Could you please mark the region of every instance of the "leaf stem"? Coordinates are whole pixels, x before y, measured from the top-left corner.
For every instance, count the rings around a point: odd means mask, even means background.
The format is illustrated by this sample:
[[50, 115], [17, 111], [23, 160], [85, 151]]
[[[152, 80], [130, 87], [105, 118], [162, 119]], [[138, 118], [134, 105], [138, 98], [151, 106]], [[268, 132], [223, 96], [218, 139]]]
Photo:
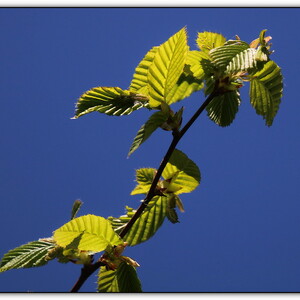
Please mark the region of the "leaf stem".
[[[208, 105], [218, 93], [218, 82], [216, 81], [214, 90], [213, 91], [202, 104], [200, 107], [182, 129], [173, 133], [173, 138], [171, 143], [157, 171], [147, 195], [133, 216], [120, 233], [119, 236], [123, 239], [135, 222], [138, 219], [153, 197], [157, 195], [156, 190], [157, 184], [161, 176], [163, 171], [175, 149], [180, 140]], [[78, 292], [81, 287], [90, 275], [96, 271], [99, 267], [105, 265], [98, 260], [96, 263], [89, 265], [84, 265], [81, 271], [80, 277], [71, 290], [71, 292]]]

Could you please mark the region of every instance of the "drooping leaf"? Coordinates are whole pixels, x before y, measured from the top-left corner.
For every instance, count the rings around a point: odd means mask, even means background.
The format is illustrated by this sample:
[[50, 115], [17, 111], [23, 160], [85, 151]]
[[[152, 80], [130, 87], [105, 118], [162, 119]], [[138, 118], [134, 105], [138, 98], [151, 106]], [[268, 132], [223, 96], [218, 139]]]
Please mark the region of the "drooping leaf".
[[71, 213], [71, 220], [75, 218], [77, 213], [78, 213], [79, 210], [83, 203], [81, 200], [75, 200], [73, 204], [72, 210]]
[[158, 47], [153, 47], [145, 56], [139, 64], [135, 70], [132, 81], [130, 85], [129, 90], [131, 92], [142, 94], [146, 96], [149, 96], [148, 80], [148, 76], [149, 68], [152, 63], [156, 53], [157, 53]]
[[173, 153], [162, 174], [163, 178], [166, 179], [164, 183], [168, 191], [173, 192], [176, 194], [189, 193], [195, 189], [199, 185], [201, 177], [199, 168], [196, 164], [185, 155], [181, 150], [175, 149]]
[[147, 194], [149, 190], [156, 173], [157, 170], [153, 168], [143, 168], [136, 170], [136, 180], [138, 184], [131, 193], [131, 195], [142, 194]]
[[261, 70], [251, 74], [250, 89], [250, 101], [255, 110], [257, 114], [262, 115], [265, 120], [267, 126], [271, 126], [276, 115], [281, 101], [283, 86], [283, 79], [280, 67], [276, 63], [272, 61], [268, 61]]
[[240, 101], [240, 96], [238, 91], [230, 91], [232, 92], [227, 92], [216, 97], [208, 104], [206, 108], [209, 118], [213, 121], [218, 125], [224, 127], [229, 126], [232, 122], [234, 119], [239, 107], [241, 100]]
[[151, 65], [149, 66], [148, 73], [149, 92], [150, 98], [149, 103], [151, 107], [155, 107], [159, 106], [161, 102], [171, 103], [172, 99], [170, 97], [170, 92], [174, 86], [177, 82], [183, 71], [185, 63], [186, 56], [188, 52], [187, 38], [186, 29], [184, 28], [178, 32], [170, 38], [158, 48]]
[[55, 243], [43, 241], [34, 241], [27, 244], [23, 245], [11, 250], [4, 255], [1, 261], [0, 266], [0, 272], [3, 272], [12, 269], [26, 268], [37, 267], [47, 264], [49, 260], [46, 259], [49, 251], [55, 248]]
[[[146, 241], [154, 235], [161, 225], [162, 225], [166, 215], [167, 203], [167, 197], [155, 196], [148, 204], [146, 208], [141, 215], [133, 225], [129, 231], [123, 239], [126, 243], [127, 241], [130, 246], [133, 246]], [[130, 220], [130, 217], [125, 215], [118, 218], [108, 218], [115, 226], [119, 224], [119, 227], [114, 227], [115, 231], [119, 233], [127, 222]], [[135, 210], [132, 210], [129, 212], [131, 215], [135, 213]], [[120, 221], [116, 220], [120, 219]]]
[[147, 122], [144, 124], [142, 126], [139, 130], [130, 148], [128, 155], [129, 156], [136, 150], [137, 150], [139, 146], [149, 138], [154, 131], [158, 128], [168, 119], [168, 115], [161, 111], [160, 111], [151, 115]]
[[126, 90], [122, 90], [121, 88], [117, 87], [97, 87], [88, 91], [81, 96], [78, 101], [76, 105], [76, 110], [74, 118], [78, 118], [86, 114], [97, 111], [97, 112], [104, 113], [111, 116], [118, 116], [127, 115], [138, 109], [139, 109], [146, 105], [148, 99], [144, 96], [140, 94], [136, 93], [132, 93]]
[[167, 218], [170, 222], [174, 224], [179, 222], [178, 215], [175, 209], [176, 208], [167, 207], [166, 214]]
[[126, 262], [122, 262], [116, 270], [107, 270], [106, 267], [101, 267], [99, 272], [98, 279], [98, 292], [112, 292], [129, 293], [133, 293], [142, 292], [141, 285], [140, 281], [137, 275], [136, 269], [132, 266], [127, 264]]
[[222, 46], [226, 41], [226, 38], [222, 35], [217, 33], [209, 32], [201, 32], [200, 34], [199, 32], [196, 41], [199, 48], [199, 49], [206, 53], [215, 48], [218, 47]]
[[72, 248], [80, 250], [87, 251], [99, 252], [104, 250], [109, 245], [117, 245], [122, 242], [121, 238], [114, 232], [109, 221], [101, 217], [93, 215], [86, 215], [74, 219], [64, 225], [55, 231], [53, 237], [56, 242], [59, 246], [64, 247]]

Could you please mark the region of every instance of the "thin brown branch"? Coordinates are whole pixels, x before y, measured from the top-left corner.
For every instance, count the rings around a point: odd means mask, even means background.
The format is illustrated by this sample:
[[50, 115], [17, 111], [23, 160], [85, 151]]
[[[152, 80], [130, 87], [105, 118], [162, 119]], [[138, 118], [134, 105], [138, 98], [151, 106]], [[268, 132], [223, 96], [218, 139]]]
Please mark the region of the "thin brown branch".
[[[207, 98], [200, 107], [182, 129], [173, 134], [173, 139], [157, 171], [147, 195], [133, 216], [120, 233], [120, 237], [124, 238], [135, 222], [140, 216], [143, 212], [147, 206], [147, 205], [156, 194], [156, 190], [157, 184], [161, 176], [164, 169], [175, 149], [177, 145], [181, 139], [187, 131], [201, 114], [207, 106], [218, 93], [217, 88], [217, 83], [216, 81], [215, 89]], [[81, 273], [79, 278], [70, 292], [78, 292], [81, 287], [90, 275], [96, 271], [102, 264], [99, 260], [95, 263], [90, 265], [86, 265], [81, 269]]]

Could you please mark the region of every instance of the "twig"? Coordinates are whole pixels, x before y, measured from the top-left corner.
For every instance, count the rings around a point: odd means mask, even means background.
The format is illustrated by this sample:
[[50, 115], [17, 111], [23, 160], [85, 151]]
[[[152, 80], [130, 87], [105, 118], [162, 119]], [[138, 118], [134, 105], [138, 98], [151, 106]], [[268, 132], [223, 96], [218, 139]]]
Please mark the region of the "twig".
[[[200, 107], [182, 129], [175, 134], [173, 134], [173, 139], [157, 171], [147, 195], [133, 216], [120, 233], [120, 237], [124, 238], [135, 222], [140, 216], [143, 212], [147, 205], [156, 194], [156, 190], [157, 184], [161, 176], [164, 169], [175, 149], [178, 143], [187, 131], [200, 115], [211, 101], [212, 101], [214, 97], [218, 95], [218, 82], [216, 82], [214, 90], [207, 98]], [[98, 260], [96, 263], [89, 265], [84, 265], [81, 271], [80, 277], [71, 290], [71, 292], [78, 292], [81, 287], [90, 275], [96, 271], [99, 267], [105, 265]]]

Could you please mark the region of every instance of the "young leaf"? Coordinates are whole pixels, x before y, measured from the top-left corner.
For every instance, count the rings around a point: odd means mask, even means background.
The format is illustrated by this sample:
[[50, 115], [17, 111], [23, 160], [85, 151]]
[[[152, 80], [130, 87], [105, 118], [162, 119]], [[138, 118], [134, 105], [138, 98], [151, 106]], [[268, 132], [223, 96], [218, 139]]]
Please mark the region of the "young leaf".
[[[166, 215], [167, 203], [168, 200], [167, 197], [156, 196], [148, 203], [147, 207], [142, 214], [133, 225], [129, 231], [123, 239], [126, 242], [131, 246], [144, 242], [153, 236], [159, 228], [162, 225]], [[131, 218], [125, 215], [120, 217], [119, 219], [115, 218], [110, 218], [110, 220], [114, 225], [120, 224], [120, 226], [114, 228], [116, 232], [120, 232], [124, 226]], [[136, 211], [131, 211], [130, 214], [134, 213]], [[119, 222], [116, 220], [120, 220]]]
[[137, 170], [136, 171], [136, 180], [138, 184], [135, 188], [131, 193], [131, 195], [142, 194], [147, 194], [149, 190], [156, 173], [156, 169], [152, 168], [142, 168]]
[[233, 57], [227, 66], [226, 69], [225, 73], [230, 74], [236, 73], [242, 71], [247, 71], [257, 66], [257, 60], [256, 58], [257, 54], [257, 50], [253, 48], [247, 48]]
[[144, 95], [129, 92], [118, 87], [97, 87], [88, 91], [81, 96], [78, 101], [76, 105], [75, 119], [86, 114], [96, 111], [102, 113], [113, 116], [118, 116], [127, 115], [138, 109], [139, 109], [147, 104], [148, 99]]
[[211, 60], [210, 56], [207, 53], [199, 51], [189, 51], [187, 56], [186, 63], [186, 64], [190, 66], [190, 69], [193, 74], [193, 76], [199, 79], [203, 79], [205, 74], [205, 72], [203, 68], [203, 64], [201, 64], [202, 60]]
[[53, 237], [57, 244], [62, 247], [75, 248], [79, 250], [98, 252], [103, 251], [109, 245], [117, 245], [122, 242], [121, 238], [114, 232], [109, 221], [101, 217], [93, 215], [86, 215], [74, 219], [64, 225], [55, 231]]
[[[195, 78], [191, 71], [187, 71], [189, 72], [183, 72], [174, 86], [170, 91], [168, 95], [168, 104], [170, 104], [175, 103], [184, 99], [188, 97], [194, 92], [198, 91], [202, 89], [204, 85], [202, 79]], [[185, 70], [189, 67], [186, 65]]]
[[98, 279], [98, 292], [110, 292], [131, 293], [142, 292], [141, 285], [139, 278], [138, 278], [136, 270], [133, 266], [129, 265], [125, 262], [122, 262], [116, 270], [107, 270], [104, 266], [100, 268]]
[[71, 220], [75, 218], [77, 213], [78, 213], [79, 210], [83, 203], [83, 202], [79, 200], [75, 200], [72, 208], [71, 215]]
[[200, 32], [202, 33], [198, 33], [198, 36], [196, 40], [199, 49], [206, 53], [215, 48], [218, 47], [222, 46], [226, 41], [226, 38], [222, 35], [217, 33], [209, 32]]
[[265, 120], [267, 126], [271, 126], [276, 115], [281, 101], [283, 86], [283, 79], [280, 67], [276, 63], [272, 61], [268, 61], [261, 70], [251, 74], [250, 89], [250, 101], [255, 110], [257, 114], [262, 115]]
[[213, 121], [218, 125], [224, 127], [229, 126], [232, 122], [234, 119], [241, 101], [240, 96], [238, 91], [230, 91], [232, 92], [227, 92], [216, 97], [208, 104], [206, 108], [209, 118]]
[[169, 94], [172, 89], [177, 82], [179, 78], [183, 71], [186, 56], [188, 52], [187, 38], [186, 29], [184, 28], [178, 32], [170, 38], [158, 48], [152, 63], [149, 67], [148, 73], [149, 93], [150, 97], [149, 104], [152, 107], [156, 107], [160, 105], [160, 102], [166, 102], [168, 103], [173, 100], [171, 99]]
[[168, 119], [168, 115], [161, 111], [159, 111], [150, 116], [150, 117], [146, 123], [142, 125], [142, 126], [139, 130], [130, 148], [128, 155], [129, 156], [136, 150], [137, 150], [139, 146], [149, 138], [154, 131], [158, 128]]
[[[214, 49], [209, 52], [210, 56], [212, 57], [212, 61], [214, 65], [218, 67], [219, 71], [225, 71], [227, 67], [231, 64], [232, 64], [232, 61], [235, 61], [235, 64], [238, 60], [238, 58], [241, 53], [242, 52], [249, 48], [249, 45], [244, 42], [240, 41], [235, 43], [222, 46]], [[241, 66], [243, 62], [239, 64]]]
[[176, 193], [174, 194], [189, 193], [195, 189], [199, 185], [201, 177], [199, 168], [194, 162], [187, 157], [184, 153], [177, 149], [173, 153], [162, 174], [165, 179], [165, 184], [169, 186], [167, 186], [167, 190]]
[[3, 272], [12, 269], [26, 268], [37, 267], [42, 266], [48, 263], [47, 257], [49, 251], [55, 248], [56, 245], [54, 243], [43, 241], [34, 241], [27, 244], [23, 245], [11, 250], [4, 255], [1, 261], [0, 266], [0, 272]]
[[130, 85], [129, 90], [131, 92], [142, 94], [148, 97], [149, 96], [148, 81], [148, 76], [149, 68], [152, 63], [156, 53], [157, 53], [158, 47], [153, 47], [145, 56], [141, 62], [139, 64], [135, 70], [135, 75], [134, 73], [133, 78]]

